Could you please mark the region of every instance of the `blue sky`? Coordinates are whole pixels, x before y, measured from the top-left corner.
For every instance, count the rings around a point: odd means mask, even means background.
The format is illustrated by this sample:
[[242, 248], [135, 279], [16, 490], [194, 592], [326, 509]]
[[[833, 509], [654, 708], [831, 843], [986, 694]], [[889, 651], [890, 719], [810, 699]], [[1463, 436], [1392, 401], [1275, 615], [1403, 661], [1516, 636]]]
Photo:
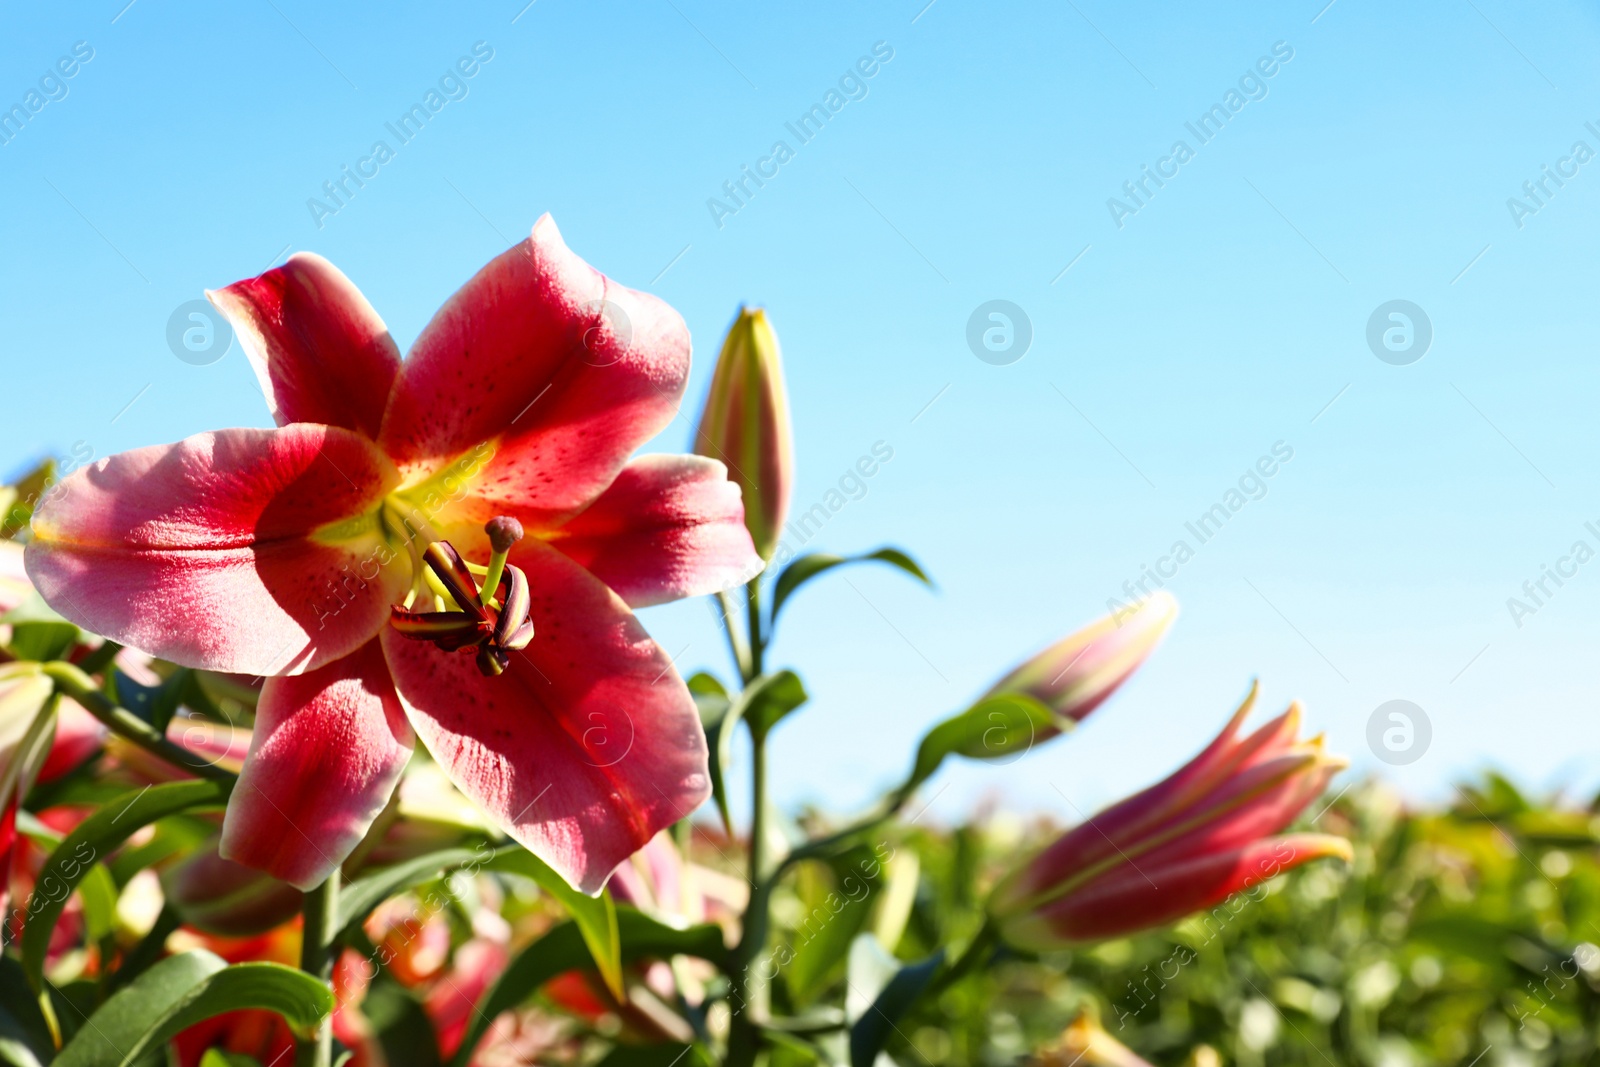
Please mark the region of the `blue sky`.
[[[168, 317], [182, 303], [306, 248], [330, 257], [365, 291], [404, 348], [457, 285], [549, 211], [576, 252], [623, 283], [660, 293], [686, 316], [699, 353], [683, 414], [652, 447], [683, 450], [721, 334], [741, 301], [765, 305], [784, 343], [796, 426], [802, 511], [880, 441], [894, 456], [806, 547], [845, 552], [898, 543], [924, 562], [940, 586], [931, 594], [885, 569], [819, 582], [787, 611], [772, 657], [806, 675], [815, 703], [778, 732], [775, 784], [783, 800], [857, 804], [897, 777], [924, 725], [967, 702], [1018, 657], [1096, 616], [1277, 444], [1293, 454], [1169, 582], [1185, 613], [1142, 676], [1080, 732], [1006, 768], [962, 767], [929, 787], [938, 811], [955, 814], [994, 790], [1011, 805], [1072, 815], [1152, 779], [1201, 746], [1255, 676], [1272, 710], [1297, 697], [1334, 748], [1425, 798], [1493, 762], [1536, 785], [1595, 788], [1600, 562], [1561, 563], [1579, 539], [1600, 551], [1593, 400], [1600, 167], [1573, 146], [1600, 152], [1594, 8], [1459, 0], [1403, 7], [1352, 0], [1190, 6], [897, 0], [773, 9], [703, 0], [393, 4], [381, 15], [292, 0], [213, 5], [163, 0], [10, 7], [0, 18], [0, 105], [53, 95], [0, 150], [0, 303], [8, 400], [0, 460], [13, 470], [41, 452], [104, 454], [223, 426], [266, 424], [264, 404], [238, 348], [208, 366], [179, 361], [165, 342]], [[332, 215], [307, 205], [477, 46], [492, 53], [420, 132]], [[644, 620], [685, 670], [728, 667], [705, 603], [649, 609]], [[1424, 708], [1433, 737], [1420, 759], [1391, 769], [1371, 756], [1367, 722], [1391, 698]], [[1003, 365], [978, 359], [966, 341], [969, 316], [991, 299], [1020, 306], [1033, 332], [1026, 355]], [[1393, 299], [1420, 306], [1433, 332], [1424, 358], [1394, 366], [1367, 345], [1368, 318]], [[891, 53], [808, 143], [786, 129], [878, 47]], [[781, 139], [793, 153], [732, 215], [707, 203], [771, 153]], [[1577, 572], [1532, 603], [1522, 591], [1547, 565]], [[1228, 121], [1204, 143], [1187, 127], [1219, 103]], [[1147, 167], [1170, 176], [1128, 198]], [[1508, 597], [1536, 608], [1513, 619]]]

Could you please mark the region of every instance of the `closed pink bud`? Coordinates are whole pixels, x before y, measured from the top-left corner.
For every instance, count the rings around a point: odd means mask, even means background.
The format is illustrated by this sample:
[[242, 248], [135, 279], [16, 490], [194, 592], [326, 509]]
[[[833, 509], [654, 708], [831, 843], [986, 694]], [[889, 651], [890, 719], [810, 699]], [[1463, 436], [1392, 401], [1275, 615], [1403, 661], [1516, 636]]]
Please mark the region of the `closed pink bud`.
[[729, 479], [741, 487], [746, 525], [758, 553], [764, 561], [773, 556], [789, 506], [793, 480], [793, 451], [788, 404], [777, 337], [762, 309], [742, 308], [729, 330], [718, 359], [694, 441], [694, 452], [721, 462], [727, 467]]
[[304, 896], [299, 890], [264, 873], [221, 858], [217, 851], [218, 840], [215, 836], [160, 876], [165, 899], [185, 924], [203, 933], [227, 937], [247, 937], [266, 932], [293, 918], [301, 909]]
[[999, 681], [985, 694], [985, 698], [1018, 692], [1035, 698], [1068, 720], [1081, 721], [1100, 705], [1143, 663], [1178, 615], [1177, 601], [1163, 590], [1133, 609], [1124, 609], [1074, 633], [1032, 657]]
[[1102, 811], [1061, 837], [1000, 882], [988, 907], [1006, 941], [1032, 948], [1057, 947], [1115, 937], [1168, 924], [1315, 858], [1331, 856], [1351, 859], [1349, 842], [1329, 834], [1280, 834], [1346, 764], [1324, 752], [1321, 737], [1299, 741], [1299, 705], [1252, 733], [1242, 736], [1239, 730], [1255, 699], [1255, 687], [1220, 735], [1205, 750], [1167, 779]]

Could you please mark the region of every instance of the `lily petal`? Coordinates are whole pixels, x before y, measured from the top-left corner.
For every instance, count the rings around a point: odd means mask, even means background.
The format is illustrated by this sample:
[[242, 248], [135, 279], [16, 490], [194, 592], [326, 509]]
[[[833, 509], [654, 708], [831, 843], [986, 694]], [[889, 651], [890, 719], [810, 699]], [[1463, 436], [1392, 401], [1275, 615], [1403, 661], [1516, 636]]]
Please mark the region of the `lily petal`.
[[1004, 922], [1004, 936], [1013, 943], [1042, 948], [1115, 937], [1169, 922], [1219, 903], [1228, 897], [1317, 858], [1334, 857], [1351, 860], [1350, 842], [1334, 835], [1305, 833], [1258, 840], [1236, 850], [1195, 855], [1171, 864], [1143, 864], [1118, 868], [1064, 899]]
[[281, 266], [206, 295], [230, 321], [257, 376], [277, 425], [310, 422], [341, 426], [376, 438], [390, 390], [401, 363], [398, 349], [381, 318], [354, 285], [333, 265], [316, 254], [297, 253]]
[[420, 335], [396, 380], [379, 440], [412, 485], [435, 479], [444, 487], [422, 510], [480, 524], [498, 513], [514, 516], [532, 531], [550, 528], [586, 507], [610, 484], [630, 454], [671, 421], [687, 379], [690, 339], [681, 317], [660, 299], [616, 285], [570, 251], [548, 214], [535, 224], [530, 238], [494, 259], [447, 301]]
[[748, 582], [764, 567], [744, 523], [740, 492], [721, 462], [693, 455], [646, 455], [631, 461], [592, 505], [549, 537], [550, 543], [605, 582], [635, 608], [681, 598], [718, 592]]
[[693, 701], [665, 652], [651, 640], [623, 602], [593, 576], [554, 550], [531, 538], [514, 548], [510, 559], [527, 574], [536, 635], [523, 651], [511, 653], [508, 670], [494, 678], [480, 675], [470, 654], [445, 652], [386, 628], [382, 645], [417, 734], [454, 783], [498, 825], [583, 891], [597, 894], [614, 868], [662, 829], [692, 812], [710, 794], [706, 746]]
[[32, 519], [34, 536], [26, 548], [27, 571], [46, 601], [62, 615], [95, 633], [187, 666], [255, 676], [313, 670], [358, 648], [375, 635], [410, 582], [410, 558], [387, 547], [373, 518], [380, 497], [398, 481], [393, 468], [368, 440], [349, 430], [301, 422], [276, 430], [235, 429], [197, 435], [175, 444], [143, 448], [109, 457], [74, 472], [47, 495]]
[[268, 679], [262, 690], [250, 752], [227, 808], [219, 851], [221, 857], [268, 873], [305, 891], [317, 886], [349, 855], [388, 801], [414, 748], [414, 736], [393, 687], [379, 643], [372, 640], [350, 655], [306, 675]]

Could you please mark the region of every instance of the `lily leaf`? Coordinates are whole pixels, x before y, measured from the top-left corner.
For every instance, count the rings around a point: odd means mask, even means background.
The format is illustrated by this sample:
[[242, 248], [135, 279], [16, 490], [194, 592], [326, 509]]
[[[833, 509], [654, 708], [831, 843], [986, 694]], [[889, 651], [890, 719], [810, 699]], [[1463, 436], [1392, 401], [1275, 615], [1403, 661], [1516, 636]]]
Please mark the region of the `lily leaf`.
[[298, 1035], [309, 1036], [334, 1007], [332, 989], [309, 974], [273, 963], [247, 963], [231, 966], [209, 951], [197, 950], [164, 959], [112, 996], [93, 1014], [92, 1022], [77, 1033], [53, 1063], [53, 1067], [128, 1067], [191, 1025], [225, 1012], [253, 1008], [276, 1012]]
[[[491, 1021], [499, 1014], [524, 1002], [549, 980], [567, 971], [587, 967], [591, 957], [576, 923], [570, 922], [558, 925], [521, 951], [479, 1001], [450, 1067], [466, 1067]], [[626, 906], [615, 910], [621, 939], [621, 959], [624, 964], [647, 958], [663, 958], [683, 954], [705, 959], [723, 968], [730, 962], [720, 926], [708, 923], [677, 930]]]
[[1019, 758], [1038, 738], [1052, 736], [1074, 725], [1033, 697], [1012, 692], [982, 699], [964, 711], [941, 722], [926, 734], [919, 746], [911, 776], [901, 788], [907, 793], [932, 776], [947, 757], [957, 755], [972, 759], [994, 760]]
[[485, 863], [493, 853], [484, 845], [476, 849], [454, 848], [435, 852], [364, 875], [341, 887], [338, 904], [337, 928], [345, 935], [364, 922], [372, 910], [391, 897], [429, 881], [449, 871], [472, 864], [474, 860]]
[[225, 806], [232, 783], [210, 781], [185, 781], [152, 786], [124, 794], [85, 820], [58, 844], [41, 870], [29, 902], [22, 942], [23, 965], [30, 984], [36, 992], [44, 991], [43, 966], [52, 933], [70, 895], [107, 856], [141, 828], [163, 817], [196, 808]]
[[623, 997], [621, 946], [616, 906], [608, 890], [604, 890], [596, 897], [591, 897], [569, 885], [565, 879], [532, 853], [519, 846], [511, 846], [494, 852], [487, 865], [489, 869], [522, 875], [529, 878], [564, 906], [571, 916], [607, 988], [617, 997]]
[[840, 556], [822, 553], [804, 555], [788, 565], [778, 577], [774, 586], [770, 621], [775, 628], [780, 608], [798, 588], [813, 578], [842, 565], [866, 562], [884, 562], [896, 567], [931, 588], [934, 583], [910, 555], [894, 547], [884, 547], [872, 552], [849, 556]]
[[[902, 967], [894, 973], [865, 1007], [851, 1005], [858, 1010], [848, 1011], [852, 1018], [849, 1042], [851, 1067], [873, 1067], [901, 1017], [905, 1015], [930, 984], [944, 962], [944, 953], [942, 949], [926, 959]], [[857, 945], [871, 937], [871, 948], [888, 956], [871, 935], [863, 935]], [[857, 952], [852, 949], [852, 974], [857, 973]]]
[[47, 1022], [35, 1003], [20, 964], [10, 956], [0, 956], [0, 1063], [15, 1067], [41, 1067], [49, 1062], [55, 1053]]
[[12, 634], [8, 650], [12, 657], [17, 660], [41, 662], [62, 658], [76, 645], [80, 632], [78, 627], [61, 616], [45, 602], [37, 591], [31, 591], [23, 601], [0, 617], [0, 622], [12, 626]]

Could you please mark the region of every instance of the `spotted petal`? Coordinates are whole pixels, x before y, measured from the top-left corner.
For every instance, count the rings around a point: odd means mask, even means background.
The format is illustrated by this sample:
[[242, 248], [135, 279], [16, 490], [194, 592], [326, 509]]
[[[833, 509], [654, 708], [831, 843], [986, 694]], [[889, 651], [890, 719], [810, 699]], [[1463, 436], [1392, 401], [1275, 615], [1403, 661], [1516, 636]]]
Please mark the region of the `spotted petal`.
[[569, 251], [548, 215], [537, 222], [529, 239], [495, 258], [445, 303], [419, 337], [398, 375], [379, 441], [410, 483], [430, 482], [416, 493], [428, 518], [441, 523], [454, 517], [478, 525], [497, 514], [515, 515], [530, 531], [550, 528], [586, 507], [610, 484], [633, 451], [671, 421], [686, 382], [690, 349], [688, 331], [679, 315], [659, 299], [615, 284]]
[[644, 845], [656, 832], [691, 813], [709, 794], [705, 738], [691, 697], [665, 652], [653, 642], [619, 598], [585, 570], [531, 537], [515, 547], [510, 557], [527, 575], [535, 635], [524, 650], [510, 654], [508, 670], [494, 678], [481, 675], [469, 653], [449, 653], [386, 629], [382, 645], [418, 735], [457, 786], [507, 832], [585, 892], [597, 893], [618, 863]]

